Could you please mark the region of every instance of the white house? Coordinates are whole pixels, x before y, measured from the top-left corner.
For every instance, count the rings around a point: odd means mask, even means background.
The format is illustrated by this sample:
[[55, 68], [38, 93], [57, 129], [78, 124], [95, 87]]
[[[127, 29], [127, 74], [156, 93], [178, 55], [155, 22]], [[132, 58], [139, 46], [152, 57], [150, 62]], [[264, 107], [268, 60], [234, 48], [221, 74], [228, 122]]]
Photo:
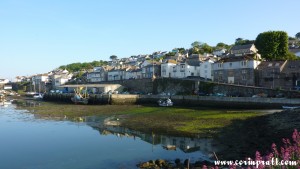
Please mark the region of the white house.
[[32, 76], [32, 80], [33, 90], [37, 92], [45, 92], [46, 90], [46, 83], [50, 82], [49, 81], [49, 77], [48, 74], [37, 74], [39, 75]]
[[207, 79], [212, 79], [212, 65], [214, 62], [214, 60], [210, 58], [209, 58], [206, 60], [201, 62], [200, 65], [200, 69], [199, 67], [200, 73], [200, 77]]
[[166, 77], [164, 78], [169, 77], [174, 77], [172, 76], [173, 72], [173, 67], [175, 67], [177, 63], [175, 60], [170, 60], [172, 59], [168, 60], [164, 63], [161, 64], [161, 77]]
[[254, 55], [245, 55], [243, 56], [236, 56], [226, 57], [221, 59], [214, 63], [213, 64], [213, 71], [212, 77], [213, 75], [213, 81], [217, 82], [226, 83], [232, 83], [246, 85], [255, 85], [255, 75], [254, 71], [260, 63], [261, 61], [257, 60]]
[[9, 83], [9, 80], [7, 79], [0, 79], [0, 84], [4, 84]]
[[106, 81], [107, 79], [107, 72], [105, 68], [103, 67], [94, 67], [92, 72], [87, 73], [87, 78], [88, 82], [93, 82], [91, 83]]
[[50, 78], [52, 82], [52, 87], [55, 89], [59, 86], [63, 85], [71, 79], [73, 75], [74, 74], [70, 73], [65, 69], [66, 70], [57, 70], [51, 73]]
[[125, 70], [123, 69], [115, 69], [108, 71], [108, 81], [121, 80], [125, 79], [124, 78]]
[[225, 49], [220, 49], [213, 51], [213, 55], [217, 56], [221, 56], [225, 54], [227, 50]]

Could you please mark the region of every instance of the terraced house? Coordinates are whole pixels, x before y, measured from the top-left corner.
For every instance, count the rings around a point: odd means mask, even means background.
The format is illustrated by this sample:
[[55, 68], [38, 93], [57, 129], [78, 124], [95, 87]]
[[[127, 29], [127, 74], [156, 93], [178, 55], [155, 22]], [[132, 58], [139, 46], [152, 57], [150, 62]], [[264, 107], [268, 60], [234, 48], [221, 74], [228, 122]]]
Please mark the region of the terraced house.
[[300, 88], [300, 61], [298, 60], [293, 61], [289, 60], [285, 60], [287, 61], [270, 61], [261, 63], [257, 68], [258, 72], [259, 81], [258, 86], [263, 87], [277, 89], [295, 90], [299, 90]]
[[231, 54], [217, 61], [217, 62], [213, 63], [213, 67], [212, 76], [214, 82], [225, 83], [229, 83], [243, 85], [247, 85], [254, 86], [256, 85], [255, 70], [257, 67], [261, 62], [260, 60], [259, 62], [260, 56], [257, 52], [257, 50], [253, 44], [249, 45], [240, 45], [232, 47], [232, 48], [230, 52]]

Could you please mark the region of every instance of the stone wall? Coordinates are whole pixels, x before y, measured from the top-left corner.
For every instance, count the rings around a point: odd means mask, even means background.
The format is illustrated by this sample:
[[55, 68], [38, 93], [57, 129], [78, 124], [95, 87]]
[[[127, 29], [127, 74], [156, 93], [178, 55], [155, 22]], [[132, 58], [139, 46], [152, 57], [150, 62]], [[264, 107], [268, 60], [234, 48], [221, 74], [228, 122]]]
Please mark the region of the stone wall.
[[[175, 96], [170, 96], [175, 106], [179, 106], [192, 107], [194, 106], [199, 107], [227, 108], [237, 108], [258, 109], [256, 108], [263, 109], [272, 109], [281, 108], [283, 105], [298, 106], [300, 105], [300, 99], [273, 98], [264, 98], [242, 97], [228, 97], [206, 96], [198, 96], [194, 95], [194, 96], [177, 95]], [[124, 105], [137, 104], [153, 104], [157, 105], [157, 101], [162, 98], [164, 98], [167, 96], [155, 95], [132, 95], [116, 94], [110, 95], [112, 96], [106, 95], [91, 95], [89, 100], [89, 104], [101, 105], [102, 104]], [[43, 100], [50, 101], [63, 102], [67, 102], [71, 103], [72, 94], [46, 94]]]

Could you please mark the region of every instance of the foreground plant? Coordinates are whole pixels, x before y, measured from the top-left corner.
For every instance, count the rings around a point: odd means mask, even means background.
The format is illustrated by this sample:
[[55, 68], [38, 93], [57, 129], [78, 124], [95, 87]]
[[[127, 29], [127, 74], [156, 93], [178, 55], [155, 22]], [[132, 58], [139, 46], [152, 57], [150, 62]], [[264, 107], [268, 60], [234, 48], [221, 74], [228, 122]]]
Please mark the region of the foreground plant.
[[268, 154], [264, 156], [261, 156], [260, 152], [257, 151], [255, 155], [255, 159], [247, 158], [246, 160], [234, 161], [223, 161], [217, 164], [218, 165], [222, 164], [221, 165], [223, 166], [218, 166], [210, 167], [204, 166], [201, 168], [205, 169], [210, 168], [214, 169], [218, 169], [220, 167], [224, 167], [227, 165], [231, 169], [241, 168], [254, 169], [261, 169], [268, 168], [277, 169], [281, 168], [288, 169], [299, 169], [300, 167], [300, 132], [299, 132], [295, 129], [292, 136], [292, 142], [288, 139], [283, 138], [282, 141], [283, 141], [283, 145], [280, 149], [280, 151], [278, 151], [277, 147], [274, 142], [271, 147], [271, 153]]

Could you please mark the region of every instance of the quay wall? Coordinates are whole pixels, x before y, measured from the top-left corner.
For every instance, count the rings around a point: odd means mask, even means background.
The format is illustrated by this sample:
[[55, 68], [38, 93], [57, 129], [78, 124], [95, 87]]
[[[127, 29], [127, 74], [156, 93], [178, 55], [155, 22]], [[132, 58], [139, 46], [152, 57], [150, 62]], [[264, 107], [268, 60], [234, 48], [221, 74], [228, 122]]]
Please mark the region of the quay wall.
[[[296, 106], [300, 106], [300, 99], [275, 98], [263, 98], [241, 97], [228, 97], [206, 96], [194, 96], [176, 95], [170, 97], [174, 103], [175, 106], [191, 106], [204, 107], [227, 108], [248, 108], [253, 109], [258, 108], [262, 109], [264, 108], [268, 109], [281, 108], [282, 105]], [[141, 104], [157, 104], [157, 102], [160, 98], [164, 98], [167, 96], [153, 95], [127, 95], [123, 94], [101, 95], [90, 95], [89, 104], [99, 105], [104, 104], [120, 105]], [[71, 98], [74, 94], [45, 94], [44, 99], [46, 101], [50, 101], [72, 103]]]

